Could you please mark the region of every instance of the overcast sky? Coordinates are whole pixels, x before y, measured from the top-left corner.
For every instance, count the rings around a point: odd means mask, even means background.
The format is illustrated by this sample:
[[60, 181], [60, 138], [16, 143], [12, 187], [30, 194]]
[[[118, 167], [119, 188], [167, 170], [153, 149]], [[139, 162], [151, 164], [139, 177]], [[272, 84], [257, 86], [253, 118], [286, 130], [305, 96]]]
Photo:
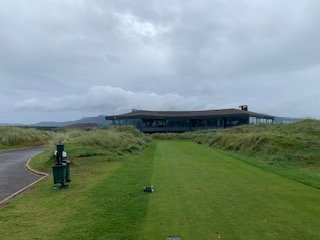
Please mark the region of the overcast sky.
[[77, 119], [86, 116], [105, 115], [129, 111], [134, 108], [156, 110], [189, 110], [235, 108], [243, 104], [249, 105], [249, 110], [280, 116], [320, 118], [320, 0], [197, 0], [193, 1], [157, 0], [109, 0], [0, 0], [0, 123], [32, 123], [50, 120], [60, 121]]

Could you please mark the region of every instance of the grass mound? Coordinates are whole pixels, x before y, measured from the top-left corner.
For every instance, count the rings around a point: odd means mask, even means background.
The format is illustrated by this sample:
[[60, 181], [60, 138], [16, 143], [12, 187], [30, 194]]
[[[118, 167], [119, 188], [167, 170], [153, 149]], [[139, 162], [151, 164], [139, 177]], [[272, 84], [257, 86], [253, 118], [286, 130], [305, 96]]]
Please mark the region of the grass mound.
[[279, 174], [315, 187], [320, 188], [320, 121], [316, 120], [307, 119], [303, 121], [287, 125], [247, 125], [233, 128], [218, 130], [213, 130], [194, 132], [189, 132], [181, 134], [156, 134], [153, 138], [162, 139], [184, 139], [191, 140], [200, 144], [205, 144], [215, 148], [241, 153], [248, 157], [241, 160], [262, 168], [270, 170]]
[[86, 146], [90, 146], [98, 148], [104, 148], [110, 150], [115, 150], [120, 151], [131, 152], [135, 150], [141, 150], [146, 144], [146, 139], [143, 134], [131, 127], [127, 126], [125, 127], [113, 127], [107, 130], [98, 130], [94, 132], [85, 133], [80, 135], [78, 139], [77, 137], [74, 142], [76, 142]]
[[47, 143], [50, 138], [51, 140], [52, 134], [51, 132], [33, 129], [29, 129], [16, 127], [0, 127], [0, 149], [7, 149], [19, 147], [28, 147], [40, 145]]
[[273, 164], [285, 161], [288, 163], [297, 164], [303, 166], [314, 164], [319, 164], [320, 148], [320, 121], [314, 120], [306, 120], [288, 125], [271, 125], [245, 126], [219, 131], [210, 131], [199, 133], [191, 133], [187, 134], [188, 137], [199, 143], [228, 150], [237, 151], [253, 155], [263, 155], [268, 156], [269, 161]]
[[98, 129], [94, 131], [88, 132], [77, 130], [66, 131], [66, 132], [56, 134], [51, 142], [51, 148], [38, 156], [35, 159], [31, 164], [32, 167], [42, 171], [51, 171], [51, 167], [55, 160], [53, 153], [55, 149], [55, 143], [61, 141], [65, 143], [65, 148], [72, 163], [73, 167], [80, 167], [88, 163], [92, 163], [102, 161], [112, 161], [128, 154], [142, 151], [148, 146], [149, 138], [134, 128], [129, 126], [124, 126], [122, 127], [113, 127], [106, 129]]

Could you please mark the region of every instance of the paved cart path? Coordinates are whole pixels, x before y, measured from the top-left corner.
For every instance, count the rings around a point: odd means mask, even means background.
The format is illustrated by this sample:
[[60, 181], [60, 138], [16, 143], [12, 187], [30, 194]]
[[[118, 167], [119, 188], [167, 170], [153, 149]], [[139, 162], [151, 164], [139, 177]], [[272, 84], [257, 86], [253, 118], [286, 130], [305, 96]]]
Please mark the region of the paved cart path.
[[36, 148], [32, 148], [28, 149], [5, 152], [0, 153], [0, 202], [12, 194], [27, 186], [32, 183], [41, 178], [42, 177], [31, 172], [26, 168], [26, 164], [29, 159], [39, 153], [43, 151], [44, 148], [38, 147]]

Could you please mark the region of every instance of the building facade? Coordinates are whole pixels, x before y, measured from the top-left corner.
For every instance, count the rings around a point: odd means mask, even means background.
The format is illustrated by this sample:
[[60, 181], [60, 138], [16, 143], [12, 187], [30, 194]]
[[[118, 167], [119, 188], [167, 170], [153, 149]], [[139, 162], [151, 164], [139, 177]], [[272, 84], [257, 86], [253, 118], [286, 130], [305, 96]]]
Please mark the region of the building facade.
[[113, 125], [133, 125], [141, 131], [146, 133], [167, 132], [181, 132], [201, 130], [220, 128], [226, 128], [248, 124], [272, 124], [274, 117], [269, 115], [252, 112], [246, 110], [247, 108], [240, 109], [225, 109], [217, 110], [195, 111], [156, 111], [136, 110], [132, 110], [132, 112], [118, 115], [107, 116], [106, 119], [112, 121]]

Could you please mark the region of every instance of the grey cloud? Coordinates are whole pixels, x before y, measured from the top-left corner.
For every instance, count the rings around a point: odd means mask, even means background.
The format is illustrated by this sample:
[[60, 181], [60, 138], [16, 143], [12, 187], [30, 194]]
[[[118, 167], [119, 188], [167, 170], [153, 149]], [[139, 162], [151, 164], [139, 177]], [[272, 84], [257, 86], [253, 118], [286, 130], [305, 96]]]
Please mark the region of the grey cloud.
[[179, 95], [175, 93], [167, 93], [162, 95], [152, 92], [137, 92], [121, 89], [123, 88], [108, 86], [93, 86], [85, 94], [78, 94], [68, 95], [61, 97], [42, 99], [32, 98], [16, 103], [14, 107], [18, 110], [29, 111], [31, 110], [38, 111], [57, 112], [62, 111], [77, 111], [85, 109], [88, 112], [113, 112], [118, 113], [136, 108], [141, 109], [152, 109], [156, 110], [167, 109], [171, 109], [171, 110], [184, 108], [185, 109], [195, 109], [199, 108], [206, 109], [214, 104], [210, 104], [204, 101], [199, 101], [199, 99], [191, 96], [187, 97]]
[[[302, 1], [274, 0], [266, 1], [232, 0], [162, 1], [127, 0], [117, 1], [90, 0], [72, 1], [30, 0], [5, 0], [1, 2], [0, 15], [0, 100], [10, 102], [9, 107], [0, 105], [2, 109], [9, 109], [3, 114], [8, 119], [16, 114], [9, 110], [11, 105], [16, 102], [34, 105], [37, 113], [34, 118], [49, 116], [50, 104], [59, 103], [66, 108], [57, 109], [63, 117], [73, 118], [71, 114], [61, 112], [72, 110], [74, 114], [86, 114], [94, 111], [120, 111], [120, 104], [128, 104], [126, 91], [137, 93], [152, 93], [163, 102], [167, 93], [175, 93], [184, 99], [193, 99], [194, 107], [202, 108], [210, 106], [218, 108], [228, 107], [244, 103], [250, 104], [252, 108], [274, 114], [301, 116], [308, 115], [320, 116], [314, 101], [307, 101], [308, 95], [319, 96], [317, 92], [320, 61], [320, 3], [316, 1]], [[89, 98], [93, 86], [115, 86], [125, 90], [126, 94], [111, 95], [103, 98], [93, 94], [89, 101], [96, 104], [83, 103], [75, 110], [73, 102], [80, 96]], [[292, 108], [298, 101], [305, 101], [306, 108]], [[183, 101], [175, 107], [185, 109], [189, 107], [188, 101]], [[159, 105], [147, 105], [148, 108], [175, 106], [163, 103]], [[14, 108], [15, 113], [23, 108]], [[66, 100], [70, 101], [70, 106], [66, 105]]]
[[[173, 60], [182, 74], [206, 77], [221, 78], [232, 81], [240, 75], [245, 75], [267, 74], [275, 72], [280, 73], [310, 66], [319, 65], [319, 29], [315, 26], [319, 15], [319, 11], [314, 11], [312, 4], [301, 10], [302, 3], [291, 6], [285, 5], [278, 7], [278, 2], [269, 1], [262, 4], [255, 2], [237, 1], [234, 8], [227, 7], [229, 3], [223, 4], [222, 8], [212, 8], [202, 9], [195, 17], [189, 16], [195, 14], [194, 9], [188, 9], [183, 15], [182, 26], [178, 26], [176, 30], [170, 33], [174, 35], [169, 38], [175, 52]], [[190, 67], [185, 72], [186, 66]]]

